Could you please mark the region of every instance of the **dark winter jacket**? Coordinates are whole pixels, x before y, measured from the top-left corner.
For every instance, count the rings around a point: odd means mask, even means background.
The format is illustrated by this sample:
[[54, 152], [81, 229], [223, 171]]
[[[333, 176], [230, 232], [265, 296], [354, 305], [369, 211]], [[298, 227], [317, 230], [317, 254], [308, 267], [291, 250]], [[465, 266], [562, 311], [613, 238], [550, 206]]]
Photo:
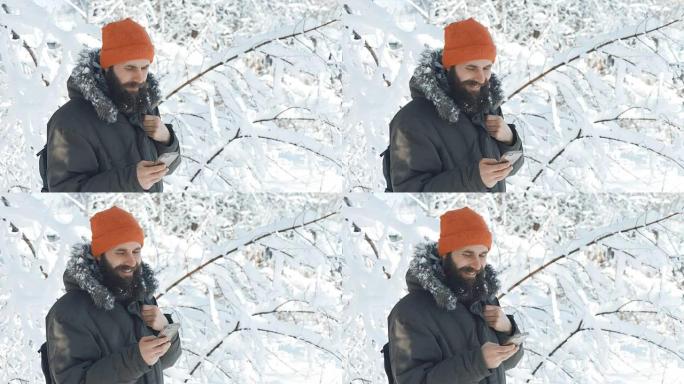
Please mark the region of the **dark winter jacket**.
[[[146, 135], [138, 116], [129, 117], [119, 111], [108, 95], [108, 87], [102, 70], [99, 65], [99, 50], [84, 50], [67, 83], [70, 100], [55, 113], [48, 122], [47, 137], [47, 183], [49, 192], [144, 192], [137, 179], [136, 164], [142, 160], [156, 161], [159, 155], [168, 152], [179, 152], [179, 142], [170, 125], [171, 141], [168, 146], [153, 140]], [[153, 75], [149, 74], [147, 80], [150, 96], [147, 102], [149, 114], [159, 115], [156, 106], [161, 98], [158, 84]], [[162, 192], [163, 186], [161, 181], [150, 187], [149, 192]], [[180, 156], [169, 166], [169, 174], [175, 170], [180, 162]]]
[[157, 305], [153, 295], [158, 284], [150, 267], [143, 262], [143, 279], [145, 287], [145, 296], [124, 307], [101, 282], [101, 275], [88, 245], [82, 244], [74, 248], [64, 274], [64, 281], [67, 292], [51, 308], [46, 318], [46, 328], [49, 365], [53, 381], [58, 384], [101, 384], [118, 383], [159, 384], [164, 382], [162, 371], [174, 364], [181, 354], [181, 349], [179, 336], [173, 338], [169, 349], [154, 366], [148, 366], [144, 361], [139, 351], [138, 342], [144, 336], [157, 335], [157, 332], [146, 326], [141, 316], [141, 304]]
[[488, 293], [492, 296], [466, 307], [445, 283], [445, 276], [435, 242], [419, 246], [406, 274], [409, 293], [397, 303], [388, 317], [389, 337], [389, 356], [396, 384], [445, 384], [458, 383], [505, 384], [505, 371], [517, 365], [523, 354], [523, 347], [496, 369], [487, 369], [480, 347], [487, 341], [502, 345], [519, 330], [512, 316], [508, 316], [513, 326], [513, 332], [509, 335], [496, 331], [488, 326], [482, 314], [484, 305], [500, 305], [495, 297], [499, 284], [492, 266], [486, 265]]
[[[484, 112], [471, 118], [461, 111], [450, 95], [447, 74], [441, 64], [441, 51], [426, 50], [422, 55], [418, 65], [410, 82], [412, 100], [399, 111], [390, 123], [389, 176], [393, 192], [505, 192], [505, 180], [500, 181], [491, 189], [487, 188], [482, 181], [479, 170], [479, 163], [482, 158], [491, 158], [499, 160], [503, 153], [513, 150], [522, 150], [522, 142], [514, 126], [509, 124], [514, 136], [513, 144], [509, 146], [492, 138], [486, 130], [484, 123]], [[503, 99], [498, 78], [493, 74], [490, 79], [490, 109]], [[521, 167], [523, 160], [522, 156], [513, 166], [512, 175]], [[494, 113], [502, 115], [499, 107]]]

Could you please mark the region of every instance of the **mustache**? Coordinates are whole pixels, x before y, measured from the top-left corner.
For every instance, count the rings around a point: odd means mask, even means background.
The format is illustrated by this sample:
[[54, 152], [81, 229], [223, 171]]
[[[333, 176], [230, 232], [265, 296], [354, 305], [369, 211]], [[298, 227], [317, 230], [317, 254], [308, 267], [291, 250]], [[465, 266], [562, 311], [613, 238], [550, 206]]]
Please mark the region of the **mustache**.
[[478, 270], [474, 268], [467, 266], [466, 267], [458, 268], [459, 272], [468, 273], [469, 273], [473, 272], [478, 274], [482, 272], [483, 270], [483, 268], [482, 268]]
[[140, 89], [146, 86], [146, 82], [128, 82], [122, 84], [122, 87], [127, 88], [136, 88]]
[[487, 86], [489, 85], [489, 81], [485, 81], [484, 83], [480, 83], [474, 80], [467, 80], [460, 83], [463, 85], [469, 85], [473, 86], [478, 85], [482, 87]]
[[114, 268], [114, 271], [119, 272], [129, 272], [138, 270], [140, 266], [140, 264], [137, 264], [134, 266], [121, 265]]

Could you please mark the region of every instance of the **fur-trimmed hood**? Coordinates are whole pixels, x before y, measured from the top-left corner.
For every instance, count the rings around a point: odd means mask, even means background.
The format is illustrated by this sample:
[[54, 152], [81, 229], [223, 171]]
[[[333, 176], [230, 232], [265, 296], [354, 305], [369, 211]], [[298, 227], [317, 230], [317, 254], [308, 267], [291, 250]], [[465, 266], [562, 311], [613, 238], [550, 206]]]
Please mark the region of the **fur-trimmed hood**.
[[[440, 117], [441, 118], [451, 123], [457, 123], [461, 110], [450, 95], [446, 69], [442, 65], [442, 49], [427, 49], [422, 52], [416, 68], [409, 84], [412, 98], [423, 97], [430, 101], [435, 107]], [[501, 88], [501, 84], [496, 75], [492, 74], [490, 80], [490, 90], [489, 105], [487, 109], [491, 109], [500, 103], [503, 99]]]
[[[110, 123], [116, 122], [119, 110], [109, 96], [109, 89], [105, 79], [103, 70], [99, 63], [100, 49], [85, 49], [80, 53], [76, 64], [67, 82], [67, 86], [69, 93], [69, 97], [73, 99], [79, 97], [88, 101], [94, 108], [100, 120]], [[161, 95], [158, 82], [152, 74], [148, 74], [147, 78], [148, 90], [148, 96], [145, 101], [147, 109], [151, 111], [158, 105], [161, 99]]]
[[[75, 245], [72, 249], [71, 254], [63, 276], [65, 287], [67, 291], [78, 289], [85, 291], [92, 299], [96, 307], [106, 310], [111, 310], [114, 308], [115, 298], [112, 292], [101, 283], [102, 277], [95, 259], [91, 252], [90, 244], [84, 243]], [[142, 280], [143, 290], [146, 297], [151, 297], [158, 287], [158, 282], [154, 275], [153, 271], [149, 265], [143, 262], [142, 265]]]
[[[427, 242], [416, 246], [415, 252], [406, 274], [406, 280], [409, 291], [424, 290], [430, 293], [434, 298], [438, 307], [450, 311], [456, 309], [458, 301], [458, 296], [445, 284], [446, 278], [442, 265], [442, 259], [438, 254], [436, 242]], [[485, 280], [487, 291], [490, 297], [495, 296], [501, 286], [496, 276], [496, 271], [488, 263], [485, 267]]]

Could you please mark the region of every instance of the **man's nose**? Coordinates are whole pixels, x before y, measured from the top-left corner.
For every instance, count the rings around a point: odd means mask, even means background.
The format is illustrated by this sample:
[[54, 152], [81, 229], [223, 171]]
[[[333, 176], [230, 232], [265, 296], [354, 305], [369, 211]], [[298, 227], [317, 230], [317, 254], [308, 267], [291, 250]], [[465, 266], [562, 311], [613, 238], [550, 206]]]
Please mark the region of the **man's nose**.
[[137, 261], [135, 256], [133, 252], [127, 252], [126, 255], [126, 257], [123, 262], [126, 266], [133, 267], [137, 264]]
[[478, 82], [480, 84], [484, 84], [485, 80], [485, 76], [484, 71], [481, 70], [477, 70], [474, 80]]
[[138, 83], [142, 83], [144, 80], [143, 70], [138, 69], [134, 71], [133, 78], [132, 80]]

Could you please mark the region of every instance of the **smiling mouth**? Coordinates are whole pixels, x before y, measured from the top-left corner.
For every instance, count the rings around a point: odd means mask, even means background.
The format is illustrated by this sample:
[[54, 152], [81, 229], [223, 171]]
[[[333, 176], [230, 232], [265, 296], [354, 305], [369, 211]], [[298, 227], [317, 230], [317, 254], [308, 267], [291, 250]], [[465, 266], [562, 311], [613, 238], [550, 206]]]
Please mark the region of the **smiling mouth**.
[[472, 279], [476, 277], [478, 272], [476, 271], [462, 271], [462, 274], [465, 278]]

